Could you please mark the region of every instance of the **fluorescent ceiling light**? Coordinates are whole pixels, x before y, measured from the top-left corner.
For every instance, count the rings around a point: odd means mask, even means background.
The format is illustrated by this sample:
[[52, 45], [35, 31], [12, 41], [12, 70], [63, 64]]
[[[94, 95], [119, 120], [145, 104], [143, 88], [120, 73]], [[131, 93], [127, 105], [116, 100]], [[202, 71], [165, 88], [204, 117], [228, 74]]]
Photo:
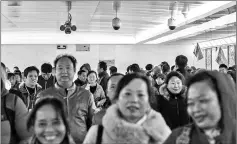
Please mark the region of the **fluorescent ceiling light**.
[[178, 38], [182, 38], [193, 34], [195, 33], [204, 32], [207, 30], [212, 29], [216, 29], [218, 27], [226, 26], [228, 24], [236, 22], [236, 12], [229, 15], [224, 16], [220, 18], [210, 21], [200, 25], [191, 27], [171, 34], [157, 39], [152, 41], [150, 41], [144, 44], [157, 44], [168, 41], [173, 40]]
[[[207, 13], [224, 5], [233, 2], [231, 1], [210, 1], [205, 4], [201, 5], [201, 6], [194, 9], [191, 9], [188, 14], [188, 17], [185, 19], [177, 19], [177, 25], [181, 25], [181, 24], [185, 25], [187, 21], [189, 21], [194, 18], [202, 15]], [[166, 32], [170, 30], [169, 29], [167, 25], [167, 23], [159, 25], [158, 25], [152, 28], [141, 32], [136, 35], [136, 43], [138, 43], [142, 41], [144, 41], [151, 38]], [[171, 17], [167, 17], [167, 19], [169, 18]]]
[[223, 45], [232, 44], [236, 43], [236, 40], [234, 41], [232, 41], [232, 39], [236, 39], [236, 36], [236, 35], [234, 36], [223, 38], [218, 39], [214, 40], [207, 41], [203, 42], [199, 42], [199, 46], [202, 48], [206, 48], [219, 46]]

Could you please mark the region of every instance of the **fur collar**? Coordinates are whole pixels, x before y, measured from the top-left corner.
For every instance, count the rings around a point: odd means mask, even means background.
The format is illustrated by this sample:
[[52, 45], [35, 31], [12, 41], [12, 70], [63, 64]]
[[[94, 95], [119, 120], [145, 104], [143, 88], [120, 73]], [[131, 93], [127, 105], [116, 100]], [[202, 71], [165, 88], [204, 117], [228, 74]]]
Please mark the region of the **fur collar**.
[[[160, 95], [162, 95], [165, 99], [169, 100], [170, 98], [170, 94], [167, 89], [167, 84], [162, 84], [164, 85], [160, 86], [159, 91]], [[181, 91], [180, 94], [177, 95], [181, 95], [182, 99], [183, 98], [187, 97], [185, 95], [187, 90], [186, 86], [183, 86]]]
[[126, 121], [122, 118], [117, 105], [115, 104], [114, 104], [108, 108], [106, 113], [103, 119], [102, 123], [105, 129], [106, 133], [111, 139], [117, 143], [129, 144], [133, 143], [154, 144], [160, 144], [164, 142], [171, 132], [169, 128], [166, 124], [163, 118], [160, 113], [153, 111], [155, 110], [149, 109], [151, 110], [147, 113], [147, 117], [146, 119], [141, 125], [130, 123]]
[[[23, 82], [19, 84], [19, 90], [26, 92], [27, 92], [25, 88], [25, 83]], [[37, 91], [43, 88], [37, 83], [36, 86]]]

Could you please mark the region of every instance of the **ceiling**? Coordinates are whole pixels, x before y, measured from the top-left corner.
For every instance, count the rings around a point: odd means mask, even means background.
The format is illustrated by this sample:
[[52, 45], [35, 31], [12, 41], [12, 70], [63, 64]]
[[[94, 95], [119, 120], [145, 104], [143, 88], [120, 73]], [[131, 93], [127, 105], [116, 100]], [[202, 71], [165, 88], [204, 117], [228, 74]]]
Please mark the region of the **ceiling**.
[[[236, 12], [236, 3], [231, 5], [226, 2], [222, 2], [224, 6], [220, 5], [212, 11], [194, 17], [189, 19], [185, 19], [181, 12], [185, 3], [190, 5], [190, 11], [203, 7], [205, 5], [215, 4], [219, 2], [207, 1], [187, 1], [179, 2], [178, 6], [179, 12], [176, 18], [183, 22], [175, 31], [166, 30], [161, 33], [155, 33], [145, 38], [141, 38], [142, 35], [147, 33], [157, 27], [167, 26], [167, 21], [171, 16], [170, 12], [171, 6], [174, 2], [172, 1], [130, 1], [126, 0], [121, 2], [121, 6], [118, 11], [117, 15], [121, 20], [121, 28], [116, 32], [112, 27], [112, 19], [116, 17], [116, 13], [113, 7], [113, 1], [72, 1], [71, 6], [72, 24], [77, 26], [77, 30], [70, 35], [67, 35], [59, 29], [60, 25], [64, 24], [67, 19], [68, 13], [67, 15], [68, 7], [67, 2], [63, 1], [25, 1], [17, 2], [1, 1], [1, 23], [2, 43], [18, 43], [22, 42], [43, 43], [43, 42], [48, 43], [87, 43], [91, 44], [96, 43], [108, 43], [116, 44], [120, 43], [129, 44], [142, 43], [159, 38], [190, 27], [202, 24], [211, 20], [219, 18], [222, 16], [230, 14], [230, 12]], [[7, 38], [12, 37], [11, 41]], [[32, 38], [32, 42], [28, 40]]]

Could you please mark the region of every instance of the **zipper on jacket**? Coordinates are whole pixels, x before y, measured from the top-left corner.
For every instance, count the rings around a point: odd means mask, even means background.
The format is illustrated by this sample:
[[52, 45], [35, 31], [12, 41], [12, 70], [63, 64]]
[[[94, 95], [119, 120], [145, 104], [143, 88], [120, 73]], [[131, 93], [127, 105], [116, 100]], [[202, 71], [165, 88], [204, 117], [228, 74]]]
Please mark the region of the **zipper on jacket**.
[[45, 81], [45, 89], [47, 89], [47, 81]]
[[68, 118], [69, 116], [69, 102], [68, 91], [69, 90], [65, 89], [66, 97], [66, 102], [67, 108]]
[[177, 109], [178, 118], [179, 116], [179, 106], [177, 97], [175, 97]]
[[179, 108], [178, 98], [177, 97], [175, 98], [176, 100], [177, 105], [176, 103], [177, 107], [177, 111], [179, 124], [178, 124], [180, 127], [180, 121]]

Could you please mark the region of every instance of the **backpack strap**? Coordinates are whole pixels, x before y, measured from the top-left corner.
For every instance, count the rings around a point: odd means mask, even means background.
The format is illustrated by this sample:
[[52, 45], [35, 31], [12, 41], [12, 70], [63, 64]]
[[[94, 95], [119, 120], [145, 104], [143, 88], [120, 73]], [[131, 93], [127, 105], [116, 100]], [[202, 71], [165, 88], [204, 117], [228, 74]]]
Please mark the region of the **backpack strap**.
[[103, 125], [98, 125], [98, 130], [97, 135], [96, 144], [101, 144], [102, 142], [103, 129]]

